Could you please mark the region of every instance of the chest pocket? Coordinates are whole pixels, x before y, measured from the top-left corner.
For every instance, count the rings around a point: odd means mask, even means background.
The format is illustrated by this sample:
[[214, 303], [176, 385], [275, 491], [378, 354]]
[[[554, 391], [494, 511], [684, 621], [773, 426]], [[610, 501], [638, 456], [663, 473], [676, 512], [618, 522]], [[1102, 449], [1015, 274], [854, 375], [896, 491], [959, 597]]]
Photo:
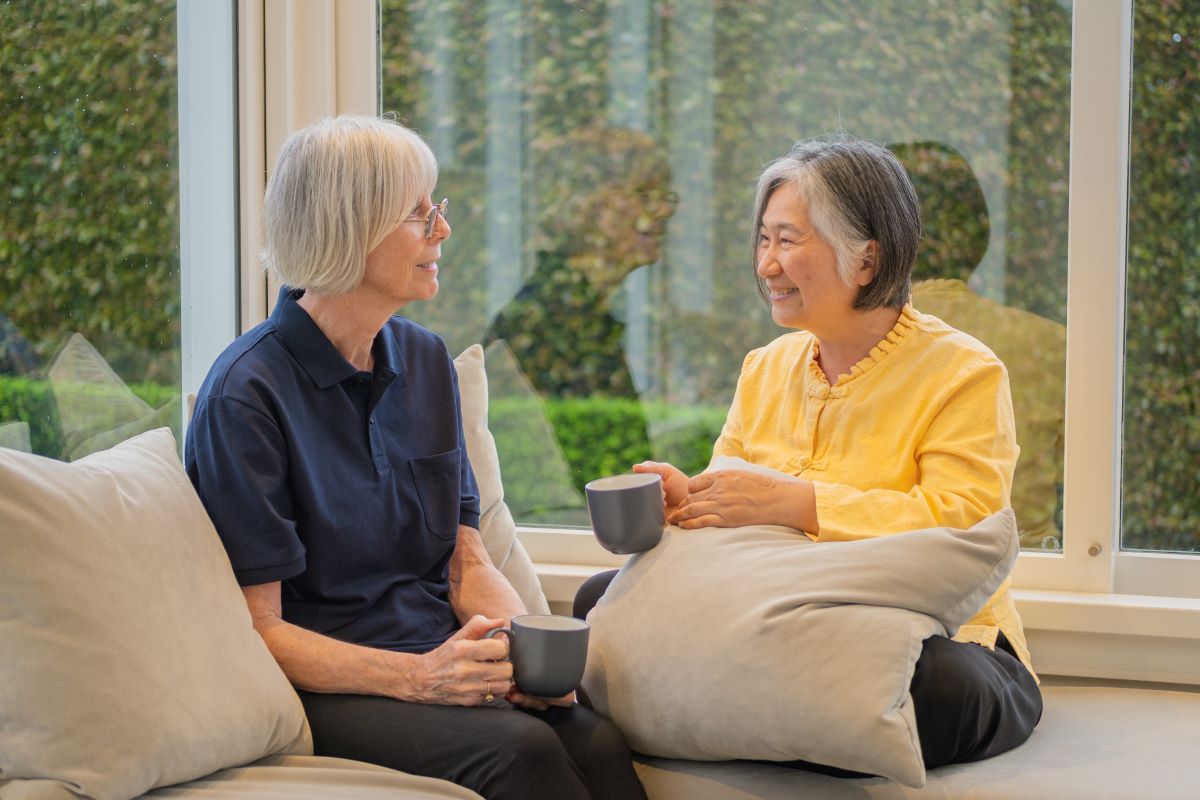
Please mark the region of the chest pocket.
[[455, 450], [439, 454], [410, 460], [409, 464], [420, 502], [426, 528], [435, 535], [446, 540], [454, 540], [457, 534], [460, 506], [460, 452]]

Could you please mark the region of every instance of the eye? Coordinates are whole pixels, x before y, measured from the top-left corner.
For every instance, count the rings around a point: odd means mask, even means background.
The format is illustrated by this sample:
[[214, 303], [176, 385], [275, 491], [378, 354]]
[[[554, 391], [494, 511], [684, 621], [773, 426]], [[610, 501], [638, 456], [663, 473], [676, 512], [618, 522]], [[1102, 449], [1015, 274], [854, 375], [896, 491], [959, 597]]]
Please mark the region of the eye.
[[758, 236], [758, 246], [761, 247], [765, 246], [768, 242], [768, 238], [765, 233], [760, 233]]

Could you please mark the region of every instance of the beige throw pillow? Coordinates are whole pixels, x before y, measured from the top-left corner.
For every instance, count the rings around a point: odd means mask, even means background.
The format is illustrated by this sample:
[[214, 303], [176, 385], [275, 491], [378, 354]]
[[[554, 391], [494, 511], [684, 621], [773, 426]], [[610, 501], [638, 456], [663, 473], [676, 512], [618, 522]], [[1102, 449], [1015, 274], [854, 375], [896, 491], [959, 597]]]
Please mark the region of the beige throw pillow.
[[499, 463], [495, 441], [488, 427], [488, 385], [484, 365], [484, 353], [481, 345], [476, 344], [469, 347], [454, 360], [458, 376], [464, 431], [468, 454], [478, 485], [480, 496], [480, 531], [484, 544], [493, 563], [510, 582], [530, 613], [549, 613], [548, 604], [528, 553], [516, 536], [516, 526], [511, 513], [505, 503]]
[[0, 449], [0, 707], [0, 796], [130, 798], [156, 787], [187, 781], [274, 753], [311, 753], [311, 739], [300, 701], [255, 630], [222, 545], [181, 466], [171, 432], [160, 428], [70, 464]]
[[669, 526], [659, 546], [628, 561], [588, 619], [592, 627], [584, 687], [596, 708], [624, 730], [634, 750], [654, 756], [700, 760], [755, 759], [777, 761], [804, 760], [886, 777], [911, 786], [924, 785], [925, 772], [908, 688], [925, 638], [952, 633], [983, 605], [1012, 569], [1018, 550], [1014, 516], [1006, 509], [967, 531], [938, 528], [861, 541], [816, 544], [791, 529], [771, 526], [685, 530]]

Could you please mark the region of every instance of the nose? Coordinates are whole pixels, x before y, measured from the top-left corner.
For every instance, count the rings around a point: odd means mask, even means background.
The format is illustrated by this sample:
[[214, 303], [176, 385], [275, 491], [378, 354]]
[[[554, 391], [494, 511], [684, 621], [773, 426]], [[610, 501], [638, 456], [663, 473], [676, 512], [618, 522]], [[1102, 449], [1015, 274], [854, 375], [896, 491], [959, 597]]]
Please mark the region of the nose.
[[767, 243], [759, 246], [757, 255], [758, 257], [755, 267], [756, 274], [761, 278], [765, 278], [771, 275], [778, 274], [780, 270], [775, 253], [775, 249], [771, 244]]
[[432, 239], [439, 242], [444, 241], [451, 237], [452, 229], [446, 217], [439, 213], [437, 213], [432, 235]]

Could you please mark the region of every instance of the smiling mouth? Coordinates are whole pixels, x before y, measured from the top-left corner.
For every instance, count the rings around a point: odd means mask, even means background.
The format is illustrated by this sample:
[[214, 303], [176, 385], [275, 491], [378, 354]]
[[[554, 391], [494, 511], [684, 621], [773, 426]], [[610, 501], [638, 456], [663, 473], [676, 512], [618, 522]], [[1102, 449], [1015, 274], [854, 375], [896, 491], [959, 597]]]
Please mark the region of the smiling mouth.
[[770, 289], [770, 300], [773, 302], [781, 301], [795, 294], [799, 290], [793, 286], [792, 288], [782, 289], [774, 288]]
[[423, 264], [416, 264], [417, 269], [425, 271], [436, 272], [438, 271], [438, 266], [436, 262], [431, 262]]

